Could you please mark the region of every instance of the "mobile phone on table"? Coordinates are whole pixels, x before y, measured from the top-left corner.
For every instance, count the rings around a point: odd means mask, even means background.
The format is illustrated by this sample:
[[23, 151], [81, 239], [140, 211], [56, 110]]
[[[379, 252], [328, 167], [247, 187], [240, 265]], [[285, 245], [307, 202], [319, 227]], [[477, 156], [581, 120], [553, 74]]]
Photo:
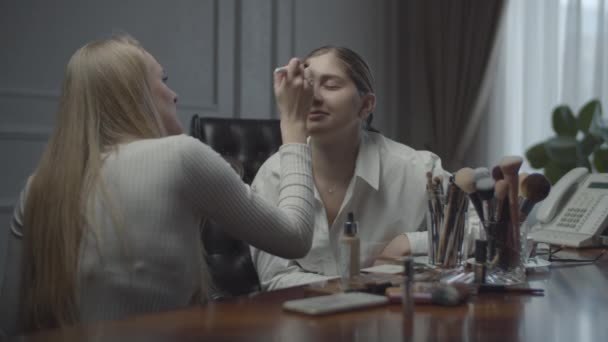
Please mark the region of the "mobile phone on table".
[[321, 315], [346, 311], [382, 305], [390, 302], [386, 296], [370, 294], [361, 292], [349, 292], [347, 293], [339, 293], [330, 295], [307, 298], [287, 301], [283, 303], [283, 308], [286, 310], [312, 315]]

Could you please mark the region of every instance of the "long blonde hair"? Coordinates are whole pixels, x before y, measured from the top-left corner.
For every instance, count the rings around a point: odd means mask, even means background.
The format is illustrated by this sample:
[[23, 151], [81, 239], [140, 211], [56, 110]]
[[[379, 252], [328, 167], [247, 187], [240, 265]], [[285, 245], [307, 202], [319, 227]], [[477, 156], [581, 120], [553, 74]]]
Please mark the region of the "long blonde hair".
[[56, 126], [30, 184], [24, 214], [24, 258], [22, 314], [25, 331], [62, 326], [78, 321], [77, 286], [78, 262], [83, 231], [88, 224], [85, 214], [88, 198], [99, 184], [102, 153], [122, 142], [135, 139], [162, 137], [166, 133], [152, 99], [146, 53], [136, 40], [127, 35], [120, 35], [112, 38], [89, 43], [75, 52], [67, 65], [58, 109]]

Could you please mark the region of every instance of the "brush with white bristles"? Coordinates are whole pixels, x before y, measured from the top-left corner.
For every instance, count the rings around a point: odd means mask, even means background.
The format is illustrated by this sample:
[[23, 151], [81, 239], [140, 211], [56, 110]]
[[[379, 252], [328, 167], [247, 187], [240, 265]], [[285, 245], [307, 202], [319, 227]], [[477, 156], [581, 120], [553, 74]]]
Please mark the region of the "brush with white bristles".
[[482, 223], [484, 219], [483, 214], [482, 204], [480, 199], [476, 192], [475, 183], [475, 173], [473, 169], [468, 167], [466, 167], [457, 171], [454, 175], [454, 183], [463, 191], [468, 195]]

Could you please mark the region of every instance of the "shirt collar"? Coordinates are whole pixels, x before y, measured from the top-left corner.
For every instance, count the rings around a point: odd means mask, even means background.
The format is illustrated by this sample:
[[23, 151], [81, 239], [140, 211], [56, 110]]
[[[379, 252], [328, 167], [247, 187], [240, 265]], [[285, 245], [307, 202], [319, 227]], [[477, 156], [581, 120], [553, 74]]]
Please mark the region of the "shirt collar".
[[[374, 143], [372, 135], [376, 133], [368, 133], [366, 130], [361, 133], [359, 148], [355, 168], [354, 177], [362, 179], [364, 181], [375, 190], [379, 190], [380, 174], [380, 149], [379, 144]], [[310, 135], [307, 139], [307, 143], [310, 144]], [[315, 197], [319, 196], [317, 193], [315, 187]], [[278, 170], [274, 171], [278, 174]]]
[[379, 146], [372, 141], [373, 137], [372, 138], [368, 132], [363, 131], [361, 135], [354, 176], [363, 180], [371, 186], [374, 190], [378, 190], [379, 186], [380, 170], [380, 155]]

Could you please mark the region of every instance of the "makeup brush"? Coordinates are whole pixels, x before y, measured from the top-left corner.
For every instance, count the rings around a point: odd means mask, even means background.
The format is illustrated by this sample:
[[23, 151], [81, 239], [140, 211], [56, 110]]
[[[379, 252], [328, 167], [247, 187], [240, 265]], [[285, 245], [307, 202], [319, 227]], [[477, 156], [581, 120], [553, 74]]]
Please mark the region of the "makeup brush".
[[439, 236], [439, 244], [437, 252], [435, 255], [436, 259], [442, 261], [444, 258], [450, 234], [453, 227], [453, 220], [455, 219], [456, 209], [457, 203], [456, 203], [458, 195], [462, 192], [458, 186], [456, 186], [454, 182], [450, 181], [447, 192], [447, 198], [445, 203], [443, 216], [442, 227], [440, 227]]
[[481, 221], [484, 221], [482, 205], [480, 199], [476, 193], [474, 173], [473, 169], [469, 167], [464, 167], [456, 172], [454, 175], [454, 183], [463, 191], [468, 195]]
[[521, 196], [522, 190], [522, 184], [526, 178], [527, 178], [529, 174], [526, 172], [520, 172], [518, 176], [518, 187], [520, 199], [521, 201], [522, 194]]
[[505, 178], [504, 177], [504, 176], [500, 166], [496, 165], [492, 170], [492, 177], [497, 181]]
[[491, 177], [490, 171], [485, 167], [479, 167], [474, 169], [474, 177], [475, 181], [482, 178]]
[[492, 205], [493, 201], [492, 200], [494, 196], [495, 186], [495, 181], [488, 175], [487, 177], [479, 179], [475, 182], [477, 193], [481, 200], [482, 201], [483, 215], [486, 221], [490, 221], [493, 216], [495, 210]]
[[507, 196], [508, 186], [507, 182], [503, 179], [499, 179], [495, 184], [494, 196], [495, 200], [495, 205], [494, 218], [493, 218], [495, 222], [501, 222], [503, 218], [503, 211], [505, 200], [506, 194]]
[[426, 171], [427, 185], [427, 189], [429, 192], [434, 189], [433, 188], [432, 174], [429, 170], [427, 173]]
[[433, 183], [437, 188], [438, 191], [440, 195], [442, 195], [444, 194], [443, 187], [443, 176], [440, 175], [438, 176], [433, 177]]
[[525, 220], [533, 208], [535, 204], [545, 199], [549, 194], [551, 187], [549, 180], [543, 175], [538, 173], [534, 173], [525, 178], [521, 186], [521, 194], [523, 198], [519, 208], [520, 212], [520, 218], [522, 222]]
[[501, 161], [499, 165], [502, 172], [505, 180], [509, 185], [508, 197], [509, 199], [509, 207], [511, 222], [515, 228], [519, 223], [518, 214], [519, 210], [518, 205], [518, 172], [524, 160], [519, 156], [505, 156]]
[[520, 258], [520, 232], [518, 185], [518, 172], [523, 162], [523, 158], [519, 156], [505, 156], [499, 164], [505, 180], [508, 184], [508, 206], [510, 221], [509, 228], [505, 242], [507, 248], [503, 250], [505, 255], [501, 258], [504, 263], [505, 267], [515, 266]]

